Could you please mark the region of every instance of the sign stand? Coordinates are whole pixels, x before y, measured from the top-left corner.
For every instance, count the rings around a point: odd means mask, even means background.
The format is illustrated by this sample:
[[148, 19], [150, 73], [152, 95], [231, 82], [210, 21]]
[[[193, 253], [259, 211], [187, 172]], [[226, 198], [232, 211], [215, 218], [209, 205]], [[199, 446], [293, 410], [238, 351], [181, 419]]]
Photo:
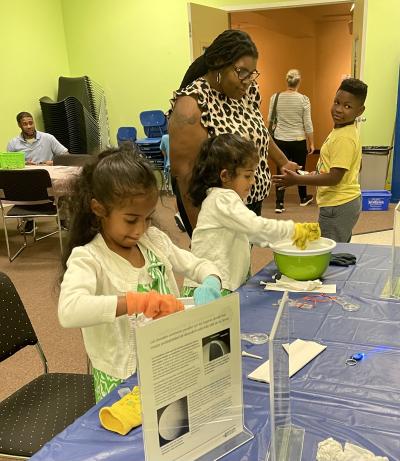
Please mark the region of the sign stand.
[[269, 361], [270, 383], [270, 406], [271, 428], [271, 440], [270, 449], [267, 456], [267, 461], [301, 461], [305, 433], [304, 428], [298, 427], [291, 423], [290, 392], [289, 363], [289, 355], [286, 349], [289, 342], [289, 321], [288, 292], [286, 291], [283, 296], [278, 309], [271, 332], [269, 340]]
[[145, 322], [135, 328], [135, 334], [138, 362], [138, 371], [141, 395], [144, 443], [146, 461], [216, 461], [253, 438], [253, 434], [244, 426], [241, 356], [239, 294], [233, 293], [210, 303], [170, 315], [155, 321]]

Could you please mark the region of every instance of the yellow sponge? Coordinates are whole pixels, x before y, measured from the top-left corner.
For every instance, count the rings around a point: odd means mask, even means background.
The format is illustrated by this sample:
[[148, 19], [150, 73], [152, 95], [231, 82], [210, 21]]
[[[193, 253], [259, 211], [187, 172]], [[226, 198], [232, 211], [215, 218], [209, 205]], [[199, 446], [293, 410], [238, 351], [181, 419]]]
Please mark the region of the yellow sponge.
[[109, 407], [104, 407], [99, 410], [99, 418], [102, 425], [105, 429], [125, 435], [134, 427], [141, 425], [142, 421], [141, 414], [141, 407], [139, 387], [135, 386], [131, 392], [126, 395]]
[[295, 246], [302, 250], [306, 249], [308, 242], [311, 241], [316, 240], [321, 237], [321, 233], [320, 228], [318, 223], [295, 223], [295, 230], [292, 239]]

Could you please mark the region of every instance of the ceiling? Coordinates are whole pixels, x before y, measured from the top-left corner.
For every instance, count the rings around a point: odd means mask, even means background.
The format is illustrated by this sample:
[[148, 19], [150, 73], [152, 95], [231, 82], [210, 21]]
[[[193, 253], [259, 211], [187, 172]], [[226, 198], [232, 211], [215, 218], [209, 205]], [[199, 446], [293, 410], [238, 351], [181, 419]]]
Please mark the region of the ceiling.
[[239, 28], [243, 25], [250, 27], [260, 27], [275, 31], [282, 34], [297, 38], [309, 38], [315, 36], [315, 27], [317, 24], [341, 21], [350, 22], [352, 18], [350, 11], [351, 6], [353, 2], [313, 6], [289, 8], [281, 8], [262, 10], [256, 10], [252, 12], [239, 12], [231, 14], [231, 18], [232, 26]]
[[290, 8], [262, 10], [256, 12], [270, 18], [278, 15], [297, 13], [315, 22], [320, 22], [325, 21], [351, 19], [350, 9], [353, 2], [346, 3], [342, 3], [325, 5]]

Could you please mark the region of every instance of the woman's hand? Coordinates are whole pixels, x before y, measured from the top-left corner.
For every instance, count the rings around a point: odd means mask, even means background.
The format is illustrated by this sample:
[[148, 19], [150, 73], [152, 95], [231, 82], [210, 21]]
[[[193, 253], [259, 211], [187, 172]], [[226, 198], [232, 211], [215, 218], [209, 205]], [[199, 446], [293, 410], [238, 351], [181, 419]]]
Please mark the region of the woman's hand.
[[302, 169], [302, 167], [295, 162], [291, 161], [288, 161], [286, 164], [282, 165], [281, 170], [282, 172], [283, 170], [283, 169], [295, 172], [300, 169]]
[[309, 155], [313, 154], [313, 153], [315, 149], [314, 144], [312, 143], [308, 145], [308, 150], [307, 148], [308, 154]]

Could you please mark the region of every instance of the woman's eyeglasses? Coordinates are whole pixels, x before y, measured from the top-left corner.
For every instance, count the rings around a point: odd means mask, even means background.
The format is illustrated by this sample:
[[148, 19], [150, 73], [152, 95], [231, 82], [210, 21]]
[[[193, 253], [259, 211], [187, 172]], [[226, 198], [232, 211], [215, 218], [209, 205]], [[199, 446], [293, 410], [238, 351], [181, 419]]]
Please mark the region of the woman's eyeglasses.
[[237, 76], [240, 81], [248, 80], [252, 82], [256, 80], [259, 77], [260, 73], [256, 70], [255, 70], [251, 72], [246, 69], [241, 68], [239, 67], [233, 66], [233, 68]]

